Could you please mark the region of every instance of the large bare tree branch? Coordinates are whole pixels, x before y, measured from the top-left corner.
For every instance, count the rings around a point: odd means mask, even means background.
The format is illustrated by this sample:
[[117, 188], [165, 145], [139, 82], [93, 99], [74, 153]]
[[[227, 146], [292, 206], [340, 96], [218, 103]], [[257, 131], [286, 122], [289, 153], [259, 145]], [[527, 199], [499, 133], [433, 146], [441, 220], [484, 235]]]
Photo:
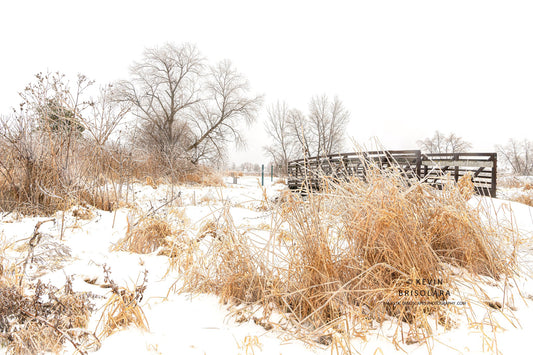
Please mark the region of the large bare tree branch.
[[230, 61], [225, 60], [212, 67], [210, 71], [209, 80], [206, 85], [206, 96], [202, 104], [194, 113], [194, 119], [200, 122], [199, 129], [196, 133], [196, 138], [192, 144], [186, 149], [189, 151], [194, 151], [201, 145], [207, 142], [232, 140], [238, 142], [242, 140], [238, 127], [251, 124], [254, 120], [257, 111], [262, 102], [262, 97], [258, 96], [249, 96], [249, 86], [247, 80], [234, 69]]

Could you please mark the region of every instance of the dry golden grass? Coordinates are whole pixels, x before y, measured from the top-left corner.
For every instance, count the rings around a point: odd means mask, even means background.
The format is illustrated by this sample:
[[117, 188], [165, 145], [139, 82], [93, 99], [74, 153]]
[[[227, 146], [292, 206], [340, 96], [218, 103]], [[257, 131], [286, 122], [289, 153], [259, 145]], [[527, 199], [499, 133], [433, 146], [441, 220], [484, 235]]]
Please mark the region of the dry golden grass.
[[511, 201], [518, 202], [533, 207], [533, 183], [529, 183], [524, 180], [524, 177], [508, 176], [503, 177], [499, 183], [498, 187], [520, 189], [520, 192], [515, 192], [511, 194], [507, 198]]
[[[256, 350], [257, 348], [257, 353], [261, 353], [263, 348], [263, 347], [257, 336], [246, 336], [243, 341], [242, 344], [238, 343], [238, 346], [240, 350], [244, 351], [243, 355], [254, 355], [256, 354]], [[238, 354], [241, 355], [241, 353]]]
[[[224, 186], [221, 176], [211, 169], [182, 162], [179, 169], [172, 169], [157, 162], [156, 157], [148, 157], [138, 151], [135, 156], [125, 148], [97, 144], [89, 140], [52, 134], [40, 130], [23, 132], [26, 138], [32, 137], [30, 141], [6, 140], [0, 139], [0, 155], [5, 163], [0, 165], [0, 211], [15, 211], [32, 215], [51, 215], [59, 210], [65, 210], [75, 205], [86, 203], [106, 211], [111, 211], [117, 208], [123, 203], [129, 204], [129, 188], [134, 181], [144, 181], [155, 189], [161, 183], [175, 184], [179, 182], [192, 183], [208, 186]], [[2, 126], [4, 131], [10, 127]]]
[[105, 210], [110, 210], [122, 196], [117, 196], [117, 185], [127, 184], [128, 178], [132, 173], [132, 162], [128, 155], [111, 148], [93, 145], [90, 141], [74, 138], [68, 143], [65, 136], [59, 135], [48, 135], [44, 132], [36, 131], [32, 141], [28, 142], [27, 151], [23, 154], [19, 146], [23, 142], [0, 142], [0, 151], [8, 163], [0, 165], [0, 208], [9, 211], [15, 210], [27, 214], [51, 215], [58, 210], [65, 210], [76, 204], [88, 203]]
[[203, 239], [207, 236], [216, 237], [218, 233], [219, 228], [217, 222], [211, 219], [206, 221], [201, 225], [199, 229], [197, 238], [199, 239]]
[[258, 211], [266, 211], [270, 209], [271, 209], [270, 202], [267, 195], [266, 188], [260, 184], [259, 179], [258, 181], [258, 185], [262, 192], [262, 197], [260, 201], [260, 205], [256, 208]]
[[10, 261], [10, 259], [6, 256], [6, 252], [8, 249], [13, 247], [13, 244], [8, 242], [0, 232], [0, 284], [4, 287], [10, 287], [22, 284], [23, 274], [22, 264], [16, 264]]
[[175, 237], [173, 236], [167, 238], [166, 246], [161, 250], [160, 254], [165, 255], [169, 257], [169, 267], [168, 271], [177, 270], [183, 272], [189, 269], [195, 261], [199, 250], [199, 245], [197, 240], [193, 240], [180, 236]]
[[112, 211], [120, 207], [123, 203], [117, 195], [115, 191], [107, 189], [107, 187], [96, 186], [92, 188], [80, 192], [77, 198], [73, 200], [73, 204], [78, 204], [78, 200], [82, 203], [88, 204], [98, 209], [105, 211]]
[[125, 237], [118, 241], [112, 250], [120, 250], [143, 254], [152, 253], [161, 247], [165, 246], [167, 242], [166, 238], [174, 233], [171, 226], [167, 221], [160, 218], [146, 217], [134, 224], [128, 218], [128, 226]]
[[233, 177], [241, 177], [245, 174], [241, 171], [229, 171], [225, 174], [228, 176]]
[[218, 201], [217, 197], [214, 196], [210, 194], [207, 194], [203, 196], [198, 200], [199, 204], [212, 204], [217, 202]]
[[525, 191], [533, 189], [533, 183], [529, 182], [528, 178], [523, 176], [519, 176], [502, 173], [498, 175], [498, 188], [520, 188]]
[[221, 175], [217, 173], [211, 169], [206, 167], [199, 166], [197, 169], [184, 175], [184, 176], [180, 178], [180, 182], [197, 184], [203, 186], [225, 186]]
[[85, 206], [76, 206], [72, 211], [72, 215], [77, 218], [83, 220], [89, 220], [93, 218], [94, 217], [94, 213], [89, 207]]
[[189, 217], [188, 217], [186, 213], [186, 209], [182, 207], [170, 207], [168, 211], [168, 215], [172, 217], [174, 221], [176, 219], [180, 227], [187, 227], [190, 223], [191, 222]]
[[460, 177], [457, 183], [457, 187], [459, 191], [459, 192], [465, 200], [468, 200], [473, 197], [475, 193], [475, 189], [473, 181], [470, 173], [467, 173], [467, 174]]
[[284, 230], [280, 230], [276, 236], [277, 240], [279, 244], [284, 243], [290, 243], [292, 240], [292, 235], [288, 232]]
[[96, 328], [99, 338], [105, 338], [120, 330], [133, 325], [143, 330], [149, 330], [147, 319], [140, 305], [146, 287], [147, 277], [147, 271], [144, 272], [144, 278], [140, 284], [135, 286], [131, 289], [127, 287], [118, 287], [109, 277], [109, 269], [103, 268], [106, 275], [105, 281], [110, 285], [112, 293], [105, 305], [100, 319]]
[[381, 171], [369, 165], [367, 181], [355, 180], [340, 182], [328, 181], [321, 193], [310, 193], [306, 199], [293, 194], [282, 202], [268, 208], [276, 208], [270, 239], [266, 244], [255, 243], [250, 235], [243, 235], [235, 226], [227, 207], [222, 213], [218, 223], [211, 223], [201, 230], [200, 236], [213, 235], [208, 249], [195, 254], [189, 268], [184, 270], [179, 291], [196, 292], [211, 292], [219, 295], [222, 301], [260, 307], [264, 311], [262, 324], [266, 324], [273, 309], [285, 317], [285, 323], [278, 326], [319, 342], [331, 343], [330, 334], [340, 331], [347, 336], [362, 336], [373, 323], [392, 318], [408, 324], [407, 330], [399, 326], [395, 340], [409, 342], [425, 341], [431, 334], [428, 317], [433, 317], [439, 325], [448, 327], [453, 323], [448, 312], [458, 311], [458, 307], [438, 305], [457, 292], [457, 277], [450, 266], [461, 268], [474, 275], [481, 275], [496, 279], [512, 275], [515, 261], [498, 243], [500, 236], [482, 222], [480, 213], [467, 202], [474, 192], [470, 179], [465, 178], [458, 184], [450, 182], [441, 191], [419, 181], [406, 179], [398, 170]]
[[277, 178], [274, 182], [274, 185], [278, 184], [285, 185], [286, 185], [286, 179], [281, 178]]
[[271, 226], [269, 224], [263, 223], [261, 223], [257, 225], [253, 228], [255, 229], [262, 230], [266, 231], [271, 229]]
[[[61, 183], [61, 176], [59, 171], [50, 167], [45, 161], [36, 161], [32, 163], [31, 167], [23, 168], [18, 165], [14, 157], [6, 156], [2, 158], [14, 164], [8, 167], [3, 164], [0, 179], [0, 207], [4, 210], [10, 211], [15, 209], [24, 213], [33, 214], [39, 213], [50, 214], [59, 209], [66, 209], [70, 207], [69, 201], [66, 199], [68, 191]], [[38, 185], [40, 188], [33, 187]]]
[[202, 292], [213, 292], [220, 296], [224, 302], [236, 300], [248, 303], [255, 302], [263, 297], [264, 283], [267, 279], [258, 275], [255, 264], [257, 259], [253, 254], [254, 250], [247, 237], [238, 232], [229, 213], [229, 208], [225, 207], [222, 218], [217, 221], [211, 220], [204, 223], [199, 232], [197, 240], [201, 241], [206, 237], [211, 237], [210, 249], [206, 252], [195, 252], [190, 267], [183, 270], [184, 280], [183, 290]]
[[529, 206], [533, 207], [533, 194], [529, 193], [531, 194], [526, 194], [520, 195], [516, 197], [512, 198], [512, 200]]
[[102, 322], [103, 328], [98, 337], [107, 337], [117, 331], [132, 325], [144, 330], [148, 330], [148, 325], [146, 317], [142, 309], [137, 302], [136, 297], [136, 292], [124, 288], [113, 293], [106, 303], [105, 305]]
[[499, 188], [514, 188], [523, 187], [524, 183], [521, 180], [514, 176], [506, 176], [502, 174], [499, 174], [498, 177], [497, 184]]
[[157, 189], [157, 186], [154, 181], [152, 177], [149, 176], [147, 177], [146, 178], [145, 184], [150, 186], [154, 189]]

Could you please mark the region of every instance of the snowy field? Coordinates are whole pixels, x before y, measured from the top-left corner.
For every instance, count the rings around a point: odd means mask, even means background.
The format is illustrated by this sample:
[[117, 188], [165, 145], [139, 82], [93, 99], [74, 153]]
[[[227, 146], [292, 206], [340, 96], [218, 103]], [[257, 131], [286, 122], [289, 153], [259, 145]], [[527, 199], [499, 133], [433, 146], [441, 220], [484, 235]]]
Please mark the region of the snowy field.
[[[141, 304], [150, 330], [145, 331], [132, 327], [118, 331], [103, 340], [98, 354], [330, 354], [343, 353], [343, 349], [297, 339], [278, 329], [267, 330], [253, 321], [238, 322], [214, 295], [195, 295], [174, 293], [171, 289], [180, 275], [176, 270], [169, 271], [169, 258], [156, 252], [149, 254], [138, 254], [111, 250], [125, 234], [129, 224], [143, 214], [164, 215], [175, 228], [181, 228], [186, 235], [195, 237], [206, 222], [219, 217], [226, 205], [238, 229], [257, 236], [268, 238], [272, 212], [262, 207], [265, 200], [274, 201], [286, 187], [265, 177], [265, 191], [261, 188], [258, 177], [241, 177], [235, 185], [228, 176], [224, 187], [178, 186], [171, 191], [170, 187], [162, 185], [156, 187], [139, 184], [133, 186], [134, 200], [127, 206], [112, 212], [76, 207], [51, 217], [30, 218], [13, 214], [4, 214], [0, 221], [0, 241], [4, 246], [3, 260], [13, 263], [22, 262], [28, 253], [25, 248], [37, 222], [53, 219], [39, 227], [42, 237], [34, 252], [35, 256], [26, 267], [25, 281], [35, 282], [39, 280], [63, 288], [67, 277], [72, 277], [72, 286], [75, 292], [91, 292], [96, 309], [91, 318], [88, 329], [96, 329], [105, 303], [111, 292], [109, 288], [104, 288], [104, 265], [110, 269], [111, 278], [121, 287], [139, 285], [144, 276], [144, 270], [148, 270], [146, 288]], [[373, 354], [408, 353], [416, 354], [491, 353], [496, 349], [504, 354], [527, 353], [533, 328], [533, 208], [519, 203], [498, 199], [474, 197], [469, 203], [484, 206], [502, 223], [517, 230], [518, 245], [519, 274], [505, 286], [488, 289], [490, 299], [504, 301], [504, 309], [474, 307], [476, 314], [469, 315], [475, 322], [459, 319], [456, 327], [445, 331], [439, 331], [425, 344], [396, 343], [392, 340], [395, 327], [387, 320], [364, 337], [352, 339], [351, 353]], [[64, 353], [73, 353], [76, 349], [65, 341]], [[501, 190], [498, 196], [502, 197], [519, 192]]]

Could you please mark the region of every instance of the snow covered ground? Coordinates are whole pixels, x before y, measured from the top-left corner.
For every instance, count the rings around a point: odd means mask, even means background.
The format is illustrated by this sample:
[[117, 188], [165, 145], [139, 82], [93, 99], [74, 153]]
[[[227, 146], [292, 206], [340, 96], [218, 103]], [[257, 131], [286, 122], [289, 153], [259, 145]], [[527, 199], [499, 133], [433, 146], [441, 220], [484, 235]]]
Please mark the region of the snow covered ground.
[[[114, 333], [103, 341], [99, 354], [135, 354], [139, 353], [168, 354], [322, 354], [343, 353], [342, 349], [318, 344], [308, 344], [276, 329], [268, 331], [251, 321], [237, 322], [214, 295], [177, 294], [169, 290], [178, 277], [177, 270], [167, 273], [169, 264], [168, 257], [156, 254], [139, 254], [110, 250], [124, 236], [129, 222], [143, 212], [155, 211], [159, 214], [164, 214], [173, 225], [181, 227], [193, 237], [206, 221], [218, 216], [224, 206], [228, 206], [237, 227], [243, 230], [255, 230], [259, 233], [271, 224], [270, 211], [261, 208], [265, 192], [268, 199], [274, 200], [286, 186], [266, 180], [264, 192], [257, 177], [240, 177], [237, 184], [232, 184], [232, 178], [226, 178], [224, 187], [177, 186], [173, 192], [166, 186], [153, 187], [139, 184], [134, 186], [135, 198], [130, 207], [108, 212], [91, 209], [89, 219], [79, 218], [80, 207], [58, 213], [40, 228], [43, 237], [35, 252], [34, 262], [29, 264], [26, 271], [27, 280], [42, 280], [62, 288], [67, 276], [73, 276], [73, 291], [86, 291], [100, 296], [93, 299], [98, 309], [92, 316], [89, 328], [95, 330], [110, 289], [101, 287], [104, 283], [103, 264], [110, 268], [113, 280], [120, 286], [133, 286], [143, 278], [143, 271], [148, 269], [148, 284], [141, 304], [148, 321], [149, 331], [130, 328]], [[491, 299], [502, 300], [511, 308], [503, 311], [480, 308], [473, 316], [479, 326], [460, 318], [457, 327], [436, 334], [427, 344], [398, 344], [391, 340], [396, 327], [389, 321], [369, 333], [365, 339], [357, 338], [351, 344], [353, 353], [373, 354], [403, 352], [416, 354], [489, 353], [496, 348], [503, 354], [527, 353], [533, 326], [533, 208], [514, 202], [496, 199], [474, 197], [470, 203], [484, 205], [502, 223], [519, 231], [518, 254], [521, 273], [502, 290], [496, 286], [490, 295]], [[49, 219], [44, 217], [30, 218], [9, 213], [0, 219], [0, 242], [7, 244], [4, 257], [13, 262], [20, 262], [26, 255], [21, 246], [27, 243], [37, 222]], [[66, 342], [65, 353], [74, 353], [74, 348]], [[496, 331], [492, 331], [491, 323], [500, 325]], [[179, 197], [168, 203], [171, 196], [176, 197], [179, 191]]]

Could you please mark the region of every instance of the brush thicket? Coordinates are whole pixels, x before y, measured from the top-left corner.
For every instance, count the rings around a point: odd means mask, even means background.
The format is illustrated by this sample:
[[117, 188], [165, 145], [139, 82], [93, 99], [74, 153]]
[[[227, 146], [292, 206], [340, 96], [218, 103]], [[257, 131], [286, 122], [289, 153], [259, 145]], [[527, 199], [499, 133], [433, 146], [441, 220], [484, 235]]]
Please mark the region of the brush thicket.
[[154, 187], [163, 180], [173, 184], [180, 182], [191, 182], [206, 185], [224, 186], [221, 177], [211, 169], [190, 163], [184, 157], [169, 165], [161, 161], [162, 157], [153, 156], [134, 149], [131, 145], [124, 146], [115, 142], [104, 143], [88, 138], [76, 131], [68, 130], [51, 130], [49, 126], [37, 126], [38, 120], [30, 116], [7, 118], [0, 116], [0, 155], [2, 159], [0, 166], [0, 210], [7, 211], [16, 210], [26, 214], [49, 215], [77, 204], [87, 203], [107, 211], [114, 210], [123, 203], [129, 204], [131, 185], [134, 181], [145, 181]]
[[86, 294], [72, 292], [69, 280], [64, 291], [60, 291], [49, 285], [45, 285], [39, 282], [35, 286], [34, 295], [26, 295], [22, 287], [6, 283], [4, 280], [0, 282], [0, 341], [12, 354], [33, 354], [47, 352], [59, 353], [66, 341], [71, 342], [79, 351], [90, 336], [90, 332], [84, 329], [88, 323], [93, 307]]
[[289, 196], [275, 208], [270, 239], [265, 244], [254, 241], [254, 236], [244, 235], [234, 226], [229, 212], [225, 210], [210, 243], [183, 274], [182, 291], [216, 293], [225, 301], [263, 306], [265, 320], [273, 309], [286, 317], [285, 328], [311, 335], [323, 336], [342, 326], [344, 334], [354, 334], [366, 330], [373, 321], [381, 322], [393, 318], [409, 324], [411, 338], [423, 339], [431, 333], [427, 317], [433, 317], [439, 325], [450, 326], [449, 307], [437, 305], [453, 295], [457, 296], [456, 276], [451, 273], [452, 266], [462, 268], [471, 273], [496, 279], [512, 273], [513, 261], [498, 242], [501, 238], [481, 221], [480, 212], [468, 203], [474, 189], [467, 177], [457, 184], [450, 180], [441, 191], [419, 180], [406, 178], [401, 171], [393, 169], [384, 170], [368, 165], [365, 181], [355, 179], [340, 181], [324, 180], [322, 191], [311, 193], [305, 199], [298, 195]]

